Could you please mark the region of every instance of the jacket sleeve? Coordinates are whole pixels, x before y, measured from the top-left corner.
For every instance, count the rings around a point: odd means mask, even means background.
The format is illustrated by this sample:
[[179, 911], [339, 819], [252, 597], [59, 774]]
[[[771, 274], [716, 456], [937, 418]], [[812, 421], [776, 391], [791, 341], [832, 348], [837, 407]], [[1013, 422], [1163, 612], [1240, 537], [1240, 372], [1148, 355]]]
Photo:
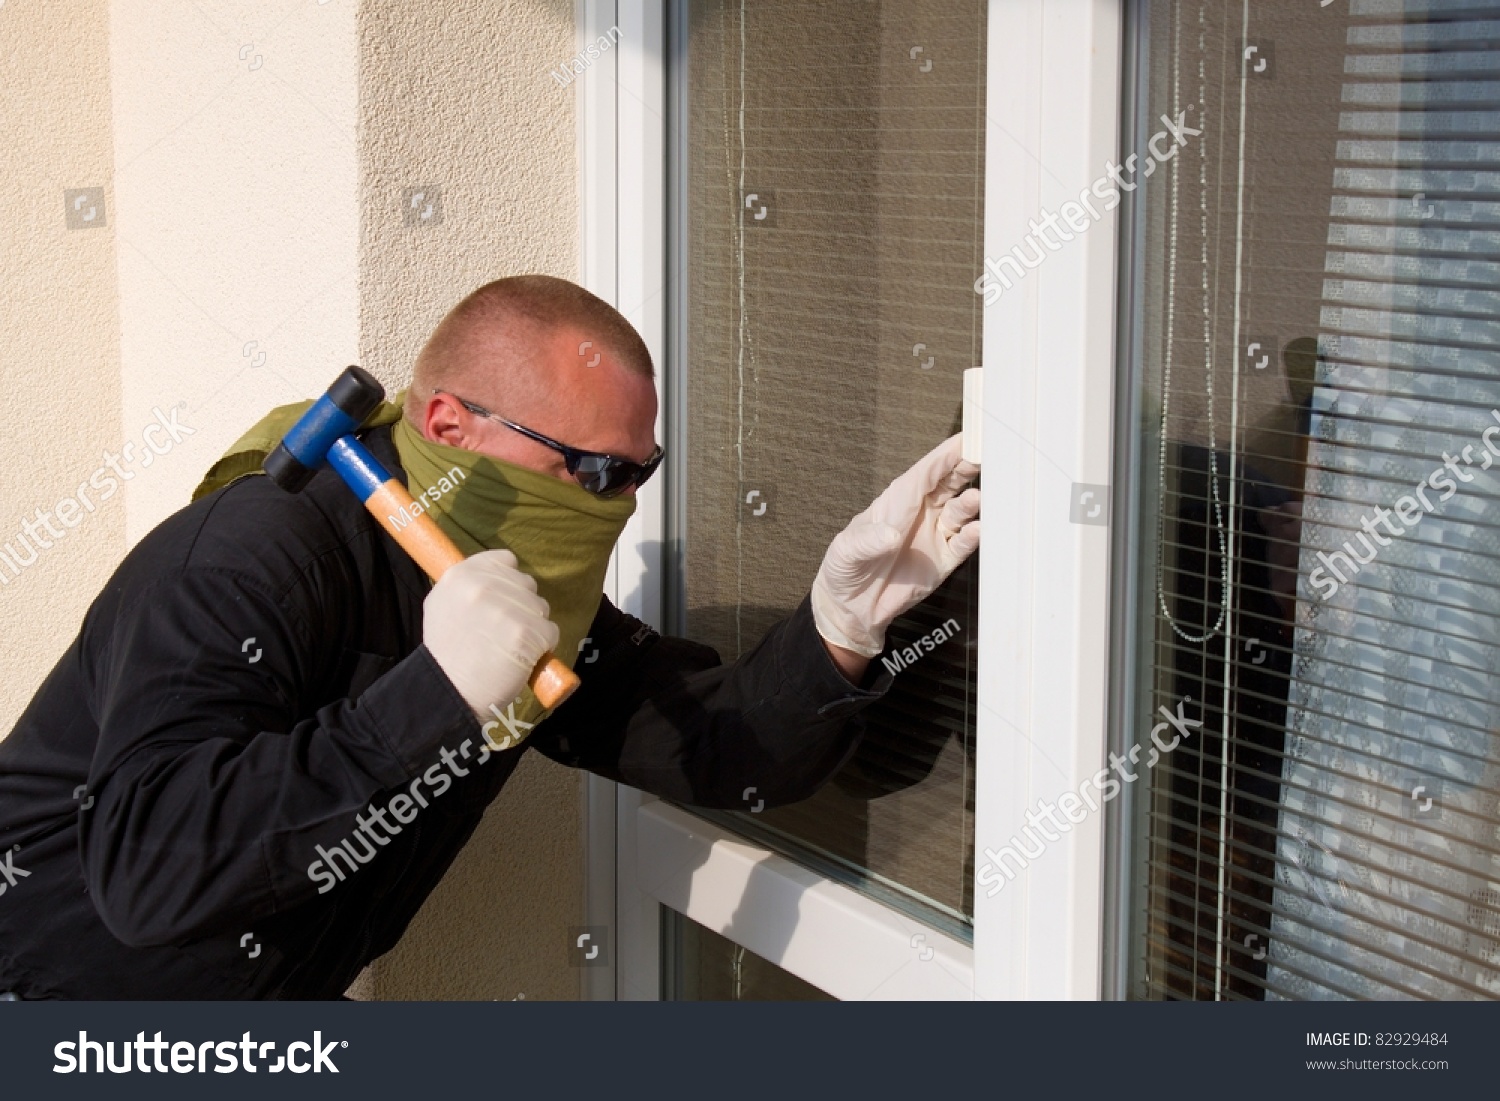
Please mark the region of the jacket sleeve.
[[87, 784], [95, 804], [81, 816], [80, 856], [91, 901], [114, 936], [133, 947], [183, 943], [226, 932], [317, 894], [305, 867], [317, 838], [350, 831], [373, 795], [408, 781], [439, 746], [477, 733], [478, 722], [423, 646], [380, 676], [357, 699], [309, 700], [307, 685], [327, 682], [327, 663], [348, 652], [317, 638], [291, 603], [279, 600], [248, 572], [192, 566], [161, 576], [116, 609], [100, 641], [88, 697], [100, 733]]
[[869, 687], [852, 686], [833, 664], [816, 633], [806, 597], [793, 614], [772, 628], [757, 646], [726, 667], [712, 648], [685, 639], [663, 636], [604, 601], [590, 631], [594, 648], [583, 651], [577, 664], [582, 687], [542, 725], [527, 743], [556, 760], [685, 804], [742, 810], [748, 800], [745, 789], [755, 787], [753, 798], [774, 806], [809, 798], [847, 761], [863, 731], [857, 712], [887, 691], [892, 675], [878, 665], [866, 677]]

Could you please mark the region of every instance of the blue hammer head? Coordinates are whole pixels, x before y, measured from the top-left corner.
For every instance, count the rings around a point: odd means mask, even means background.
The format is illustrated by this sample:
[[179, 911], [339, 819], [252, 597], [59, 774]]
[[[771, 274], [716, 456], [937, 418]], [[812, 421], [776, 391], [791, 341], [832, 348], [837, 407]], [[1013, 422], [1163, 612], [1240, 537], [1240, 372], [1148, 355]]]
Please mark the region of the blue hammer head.
[[304, 488], [327, 459], [330, 449], [338, 440], [354, 433], [384, 399], [385, 389], [371, 374], [358, 366], [350, 366], [293, 426], [281, 442], [264, 460], [263, 469], [275, 483], [290, 492], [297, 492]]

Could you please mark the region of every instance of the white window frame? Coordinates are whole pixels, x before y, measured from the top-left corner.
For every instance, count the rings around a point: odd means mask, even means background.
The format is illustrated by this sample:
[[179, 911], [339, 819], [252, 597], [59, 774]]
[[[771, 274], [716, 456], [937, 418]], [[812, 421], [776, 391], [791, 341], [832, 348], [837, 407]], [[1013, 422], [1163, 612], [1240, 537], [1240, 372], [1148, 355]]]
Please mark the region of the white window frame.
[[[1027, 808], [1075, 789], [1105, 763], [1108, 689], [1109, 529], [1069, 522], [1073, 483], [1111, 483], [1117, 232], [1114, 215], [1107, 215], [1087, 233], [1050, 256], [985, 311], [986, 392], [983, 455], [990, 486], [981, 556], [976, 782], [976, 869], [1026, 823]], [[585, 793], [586, 920], [614, 931], [612, 966], [582, 970], [585, 998], [659, 998], [661, 905], [666, 905], [841, 999], [1099, 998], [1102, 980], [1104, 814], [1095, 812], [990, 898], [977, 883], [973, 947], [701, 818], [630, 788], [589, 777]], [[985, 255], [998, 256], [1024, 240], [1029, 220], [1079, 194], [1116, 154], [1120, 121], [1122, 12], [1119, 0], [989, 0]], [[579, 48], [618, 26], [618, 43], [578, 79], [582, 281], [636, 324], [659, 366], [658, 392], [666, 408], [668, 325], [666, 4], [649, 0], [578, 0]], [[606, 592], [623, 609], [656, 624], [663, 620], [664, 479], [648, 484], [614, 557]]]

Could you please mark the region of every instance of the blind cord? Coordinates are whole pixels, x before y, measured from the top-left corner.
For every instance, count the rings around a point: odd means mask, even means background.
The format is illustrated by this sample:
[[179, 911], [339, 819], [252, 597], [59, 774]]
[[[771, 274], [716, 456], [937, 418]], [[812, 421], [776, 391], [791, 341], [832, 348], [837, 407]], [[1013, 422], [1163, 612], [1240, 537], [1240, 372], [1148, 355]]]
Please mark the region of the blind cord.
[[[1221, 743], [1217, 914], [1216, 919], [1216, 1000], [1222, 1000], [1226, 976], [1226, 934], [1229, 918], [1228, 908], [1230, 753], [1234, 727], [1228, 719], [1233, 714], [1232, 693], [1235, 689], [1234, 669], [1231, 663], [1231, 639], [1238, 636], [1238, 610], [1236, 596], [1229, 587], [1230, 563], [1227, 554], [1222, 558], [1225, 581], [1224, 609], [1232, 618], [1224, 643], [1224, 674], [1222, 686], [1222, 711], [1224, 718]], [[1232, 362], [1229, 493], [1229, 546], [1238, 547], [1238, 514], [1236, 510], [1238, 485], [1238, 435], [1237, 431], [1241, 365], [1240, 330], [1244, 261], [1244, 193], [1248, 60], [1242, 53], [1239, 60], [1240, 71], [1235, 244], [1233, 327], [1235, 354]], [[1242, 0], [1241, 43], [1248, 41], [1248, 0]]]
[[[736, 429], [737, 503], [735, 512], [736, 594], [734, 613], [736, 653], [743, 653], [742, 616], [744, 601], [743, 537], [744, 503], [737, 496], [744, 492], [745, 478], [744, 447], [744, 364], [749, 341], [746, 305], [745, 206], [745, 178], [746, 158], [745, 133], [746, 5], [741, 0], [738, 13], [739, 50], [738, 67], [737, 135], [739, 150], [738, 178], [735, 202], [735, 243], [734, 254], [737, 300], [736, 367]], [[734, 143], [730, 141], [727, 103], [721, 99], [727, 174], [733, 187], [735, 178], [731, 160]], [[721, 42], [725, 37], [722, 14], [729, 9], [726, 5], [720, 9]]]
[[[1159, 466], [1156, 581], [1158, 603], [1163, 619], [1180, 638], [1193, 643], [1204, 643], [1216, 637], [1223, 627], [1230, 601], [1227, 534], [1219, 488], [1216, 429], [1216, 398], [1213, 381], [1212, 322], [1209, 283], [1206, 142], [1200, 141], [1200, 250], [1202, 290], [1204, 366], [1207, 405], [1209, 482], [1220, 552], [1221, 594], [1219, 618], [1205, 635], [1190, 634], [1176, 622], [1167, 603], [1165, 591], [1165, 515], [1167, 454], [1175, 321], [1175, 299], [1180, 197], [1180, 161], [1173, 159], [1170, 210], [1168, 264], [1167, 318], [1159, 439]], [[1199, 11], [1198, 104], [1201, 118], [1206, 115], [1203, 10]], [[1179, 48], [1173, 52], [1173, 111], [1176, 116], [1180, 109], [1180, 25], [1179, 21]], [[1236, 447], [1235, 426], [1231, 425], [1230, 451]]]

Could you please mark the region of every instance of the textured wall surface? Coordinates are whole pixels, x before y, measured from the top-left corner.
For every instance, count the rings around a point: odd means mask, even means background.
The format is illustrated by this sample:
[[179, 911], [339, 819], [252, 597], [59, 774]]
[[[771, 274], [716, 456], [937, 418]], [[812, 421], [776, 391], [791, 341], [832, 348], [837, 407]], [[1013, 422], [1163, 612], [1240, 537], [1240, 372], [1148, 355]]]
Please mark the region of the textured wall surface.
[[[577, 278], [578, 219], [573, 88], [560, 88], [546, 72], [576, 52], [572, 0], [464, 0], [416, 5], [394, 0], [364, 0], [359, 9], [360, 360], [391, 386], [406, 384], [414, 356], [437, 320], [465, 294], [493, 278], [530, 271]], [[507, 786], [468, 846], [397, 948], [375, 965], [375, 991], [383, 999], [576, 998], [579, 974], [566, 965], [567, 928], [581, 923], [580, 775], [531, 754]]]
[[[359, 6], [361, 199], [360, 314], [362, 361], [391, 385], [405, 385], [415, 355], [433, 326], [460, 298], [483, 283], [510, 274], [537, 272], [577, 278], [578, 216], [573, 88], [560, 88], [546, 72], [576, 52], [571, 0], [454, 0], [438, 5], [414, 5], [396, 0], [366, 0]], [[425, 225], [407, 225], [408, 189], [436, 187], [441, 205]]]
[[[0, 464], [0, 546], [37, 559], [18, 574], [0, 563], [0, 658], [6, 675], [0, 681], [0, 737], [6, 735], [44, 676], [75, 635], [83, 613], [123, 550], [125, 503], [122, 494], [99, 502], [70, 529], [58, 540], [37, 529], [49, 547], [21, 545], [22, 523], [76, 492], [98, 466], [103, 446], [117, 446], [120, 433], [119, 351], [112, 201], [113, 170], [110, 134], [109, 20], [106, 0], [79, 0], [63, 5], [40, 0], [9, 0], [0, 10], [0, 131], [7, 135], [0, 165], [0, 221], [6, 228], [0, 255], [0, 284], [7, 292], [0, 318], [0, 385], [16, 406], [5, 458]], [[82, 229], [66, 227], [64, 190], [102, 187], [106, 209], [83, 223], [93, 203], [87, 200], [74, 215]]]
[[[48, 512], [98, 470], [107, 447], [132, 477], [16, 577], [1, 563], [0, 648], [7, 674], [0, 686], [1, 737], [75, 633], [85, 609], [131, 543], [184, 503], [206, 467], [270, 406], [318, 394], [344, 364], [361, 361], [398, 387], [431, 326], [464, 294], [491, 278], [531, 270], [576, 277], [578, 212], [573, 95], [546, 74], [575, 52], [571, 0], [408, 4], [390, 0], [289, 3], [284, 0], [3, 0], [0, 4], [0, 123], [13, 138], [0, 165], [0, 216], [9, 231], [0, 266], [8, 301], [0, 314], [0, 378], [25, 411], [0, 472], [0, 552], [37, 508]], [[566, 965], [566, 928], [581, 923], [580, 775], [537, 758], [526, 761], [402, 944], [356, 985], [355, 995], [397, 998], [575, 998], [579, 975]], [[193, 432], [148, 462], [142, 434], [160, 409]], [[68, 229], [64, 189], [102, 188], [103, 206], [87, 195]], [[408, 187], [440, 190], [430, 218], [409, 204]]]
[[156, 410], [180, 406], [180, 421], [195, 432], [130, 482], [128, 536], [133, 543], [183, 503], [212, 461], [270, 407], [320, 393], [356, 353], [357, 202], [355, 16], [352, 3], [288, 4], [282, 0], [113, 0], [111, 38], [125, 440], [137, 438]]

